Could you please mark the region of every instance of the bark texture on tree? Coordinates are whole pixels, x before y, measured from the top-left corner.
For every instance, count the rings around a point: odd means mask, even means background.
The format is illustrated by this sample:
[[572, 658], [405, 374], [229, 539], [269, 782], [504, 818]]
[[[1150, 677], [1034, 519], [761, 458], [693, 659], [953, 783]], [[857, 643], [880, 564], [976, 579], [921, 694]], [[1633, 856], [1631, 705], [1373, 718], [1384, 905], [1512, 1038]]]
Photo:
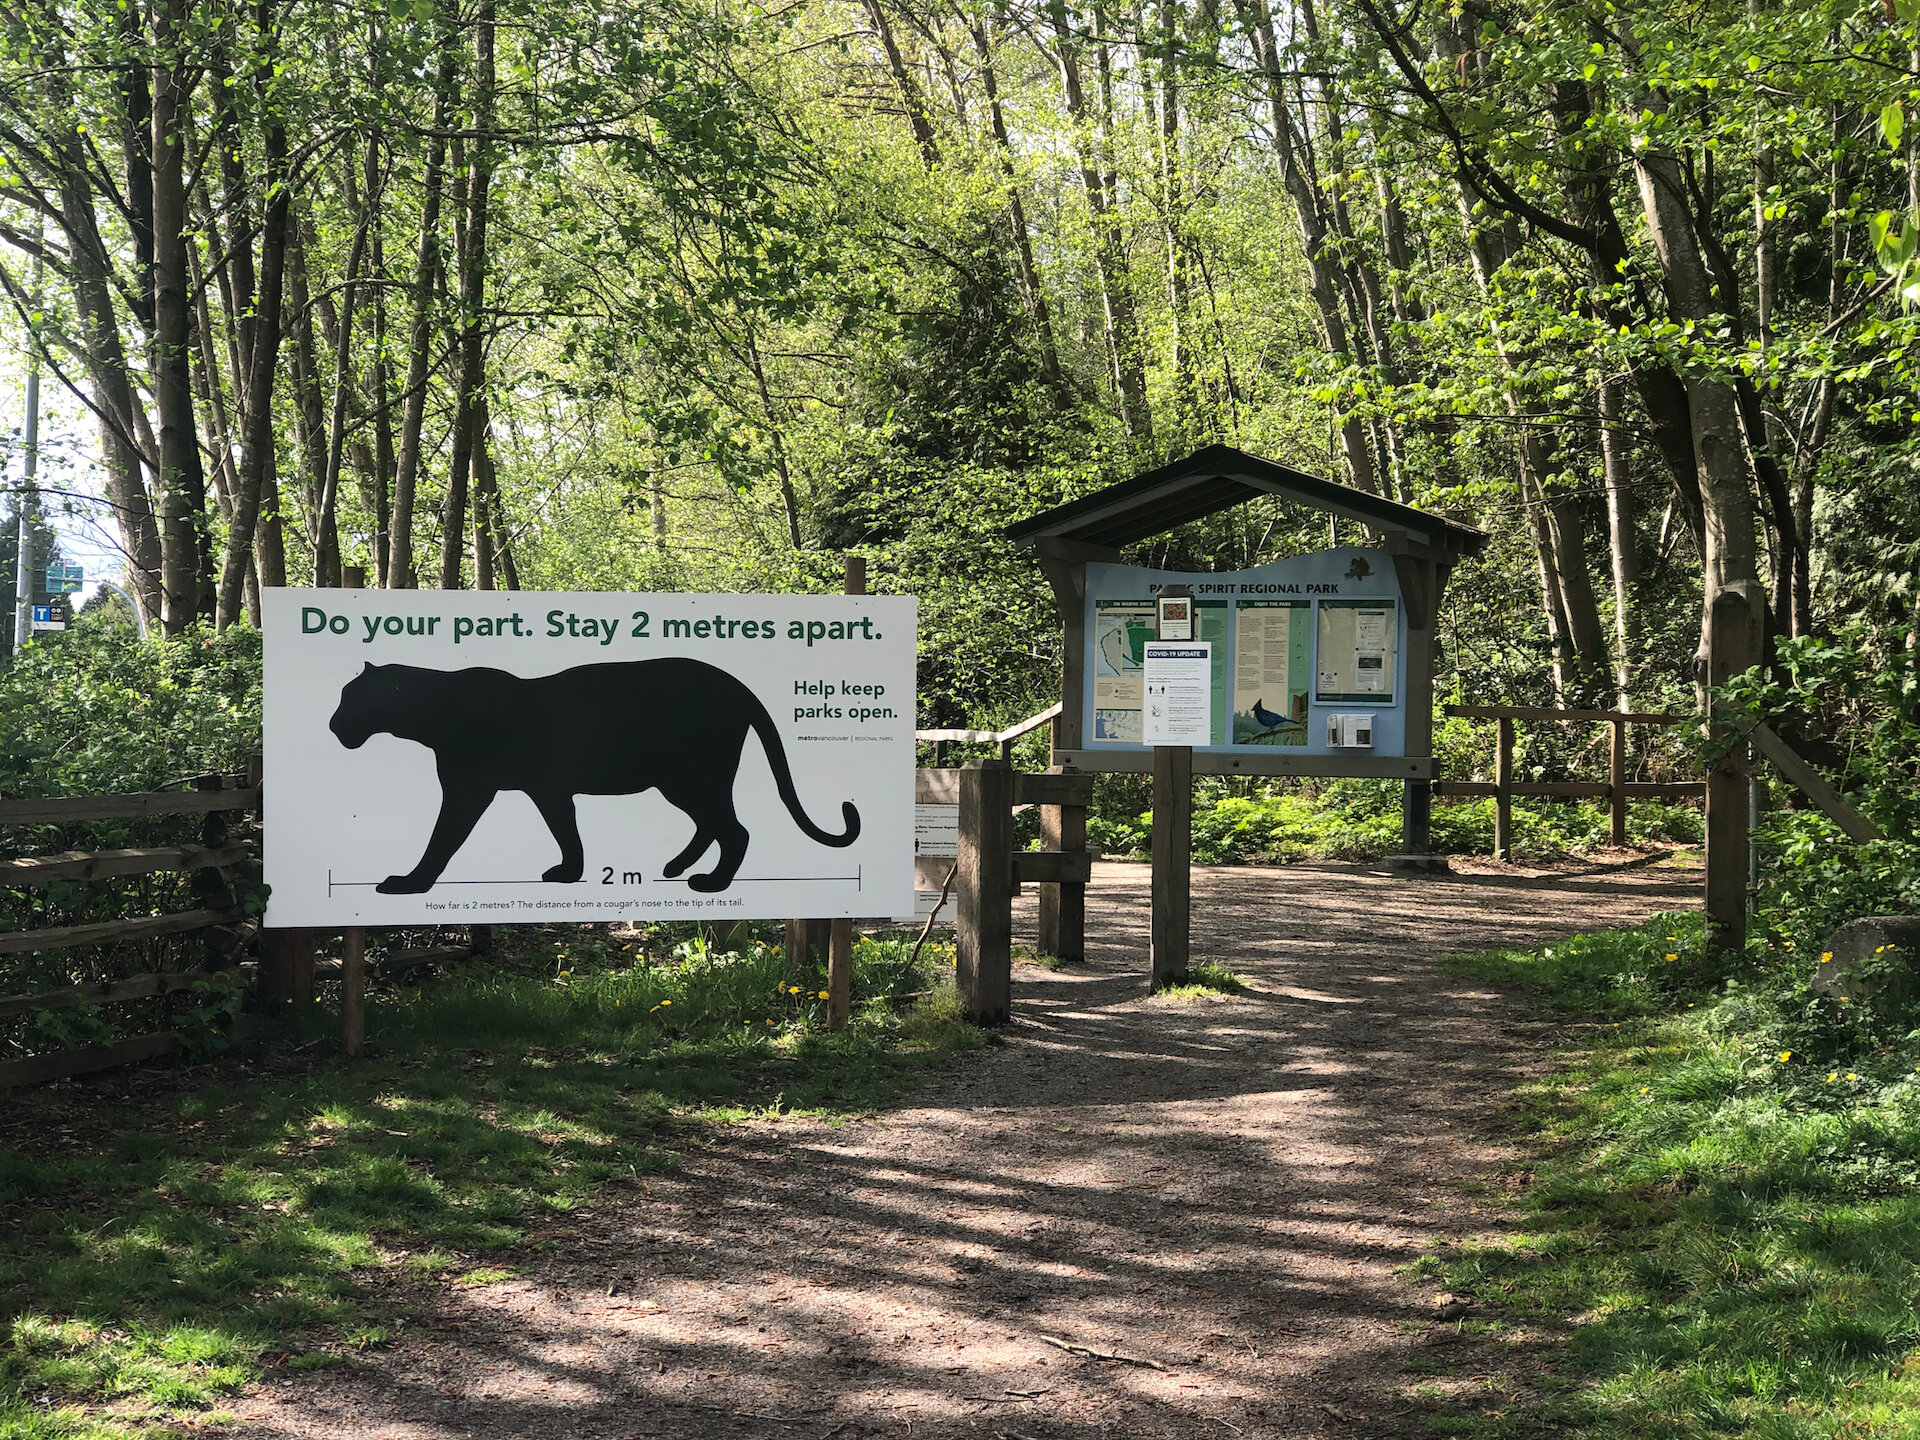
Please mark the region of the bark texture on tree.
[[1146, 441], [1152, 440], [1153, 426], [1147, 400], [1144, 360], [1117, 213], [1086, 103], [1078, 59], [1081, 42], [1072, 29], [1064, 0], [1050, 0], [1048, 11], [1055, 39], [1054, 54], [1072, 127], [1081, 184], [1090, 211], [1095, 237], [1095, 265], [1100, 287], [1111, 368], [1122, 423], [1130, 436]]
[[474, 39], [473, 119], [475, 131], [466, 193], [464, 238], [459, 257], [459, 354], [455, 398], [455, 435], [453, 459], [442, 516], [442, 548], [439, 580], [442, 589], [460, 589], [472, 462], [480, 399], [485, 385], [485, 285], [490, 192], [493, 160], [492, 134], [495, 87], [495, 5], [487, 0], [476, 11]]
[[211, 543], [206, 516], [206, 480], [200, 452], [191, 376], [192, 308], [190, 293], [186, 155], [193, 136], [187, 109], [194, 73], [165, 62], [183, 47], [189, 0], [156, 0], [152, 12], [155, 47], [163, 62], [155, 67], [152, 104], [153, 282], [154, 320], [151, 369], [159, 429], [158, 470], [162, 625], [167, 634], [178, 635], [213, 610]]
[[456, 76], [456, 60], [450, 39], [441, 49], [435, 81], [434, 127], [423, 175], [423, 194], [399, 448], [395, 469], [387, 579], [387, 588], [401, 589], [414, 587], [413, 527], [433, 338], [435, 302], [440, 289], [440, 222], [447, 143], [445, 137]]

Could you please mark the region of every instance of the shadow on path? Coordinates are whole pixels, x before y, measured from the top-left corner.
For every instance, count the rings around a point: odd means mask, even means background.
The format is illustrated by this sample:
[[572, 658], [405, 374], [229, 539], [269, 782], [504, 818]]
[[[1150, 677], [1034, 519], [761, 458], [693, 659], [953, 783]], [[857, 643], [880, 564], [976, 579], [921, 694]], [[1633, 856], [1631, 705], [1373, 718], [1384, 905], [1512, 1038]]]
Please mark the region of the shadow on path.
[[[1628, 867], [1407, 878], [1347, 866], [1195, 871], [1194, 954], [1236, 970], [1247, 994], [1192, 1002], [1146, 997], [1147, 869], [1108, 863], [1095, 867], [1088, 962], [1056, 970], [1019, 966], [1007, 1043], [961, 1063], [902, 1109], [846, 1127], [760, 1122], [711, 1134], [674, 1175], [638, 1182], [550, 1230], [515, 1281], [434, 1294], [427, 1323], [407, 1341], [342, 1371], [272, 1383], [237, 1407], [243, 1437], [703, 1437], [877, 1435], [1028, 1438], [1426, 1435], [1426, 1416], [1401, 1396], [1411, 1368], [1482, 1386], [1541, 1365], [1545, 1336], [1508, 1333], [1490, 1349], [1432, 1322], [1431, 1293], [1394, 1272], [1425, 1250], [1501, 1226], [1497, 1200], [1479, 1198], [1504, 1159], [1488, 1121], [1515, 1077], [1540, 1061], [1547, 1027], [1522, 1006], [1438, 970], [1439, 956], [1635, 921], [1693, 903], [1693, 873]], [[1069, 1354], [1043, 1335], [1164, 1367]], [[1031, 935], [1031, 893], [1017, 925]]]

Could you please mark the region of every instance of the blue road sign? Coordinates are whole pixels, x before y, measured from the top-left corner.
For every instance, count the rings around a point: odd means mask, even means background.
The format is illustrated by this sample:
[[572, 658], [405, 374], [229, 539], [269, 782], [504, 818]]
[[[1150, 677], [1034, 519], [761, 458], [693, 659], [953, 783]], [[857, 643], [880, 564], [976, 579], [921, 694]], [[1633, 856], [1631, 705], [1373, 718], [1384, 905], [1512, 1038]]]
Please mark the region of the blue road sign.
[[45, 588], [49, 593], [60, 594], [76, 593], [84, 584], [84, 566], [78, 565], [51, 564], [47, 567]]

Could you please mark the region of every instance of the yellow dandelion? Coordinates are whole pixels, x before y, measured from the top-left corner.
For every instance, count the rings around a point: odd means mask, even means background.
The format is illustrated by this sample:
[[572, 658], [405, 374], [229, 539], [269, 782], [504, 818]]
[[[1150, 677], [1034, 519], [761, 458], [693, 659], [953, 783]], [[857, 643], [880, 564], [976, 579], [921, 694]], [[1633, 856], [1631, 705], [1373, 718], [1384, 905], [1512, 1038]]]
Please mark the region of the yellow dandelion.
[[1830, 1072], [1828, 1076], [1826, 1077], [1827, 1083], [1833, 1083], [1837, 1078], [1837, 1072]]
[[1665, 959], [1669, 962], [1673, 962], [1677, 961], [1677, 954], [1673, 953], [1667, 953]]
[[671, 1006], [671, 999], [664, 999], [659, 1003], [663, 1006]]
[[1853, 1072], [1848, 1072], [1846, 1078], [1850, 1081], [1854, 1081], [1858, 1079], [1857, 1074]]
[[1826, 952], [1821, 955], [1819, 963], [1824, 964], [1831, 963], [1833, 957], [1831, 952]]
[[1649, 1093], [1649, 1087], [1642, 1086], [1640, 1089], [1639, 1093], [1644, 1095]]
[[1785, 1063], [1790, 1060], [1792, 1052], [1789, 1050], [1783, 1050], [1780, 1054], [1779, 1058], [1781, 1063]]
[[829, 999], [829, 992], [826, 990], [822, 990], [818, 992], [818, 998], [824, 1000]]

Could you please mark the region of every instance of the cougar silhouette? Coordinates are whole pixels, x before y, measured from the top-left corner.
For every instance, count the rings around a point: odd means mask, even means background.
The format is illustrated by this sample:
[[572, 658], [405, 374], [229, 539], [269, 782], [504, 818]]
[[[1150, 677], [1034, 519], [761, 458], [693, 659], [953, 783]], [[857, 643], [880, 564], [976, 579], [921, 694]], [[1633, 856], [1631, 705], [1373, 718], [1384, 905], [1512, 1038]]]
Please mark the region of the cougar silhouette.
[[819, 844], [845, 848], [860, 835], [860, 814], [851, 802], [842, 803], [843, 832], [835, 836], [812, 822], [799, 801], [779, 731], [754, 691], [723, 669], [686, 657], [585, 665], [544, 677], [522, 678], [490, 667], [442, 671], [402, 665], [371, 665], [344, 686], [329, 728], [346, 748], [357, 749], [378, 732], [423, 744], [434, 752], [443, 801], [425, 852], [410, 872], [389, 876], [375, 887], [383, 894], [417, 894], [431, 889], [501, 790], [520, 790], [530, 796], [561, 849], [560, 861], [542, 874], [543, 881], [573, 884], [584, 875], [584, 854], [575, 811], [575, 796], [637, 794], [653, 788], [694, 821], [695, 835], [661, 872], [668, 880], [681, 875], [717, 843], [720, 852], [712, 870], [688, 877], [689, 888], [706, 894], [727, 890], [742, 864], [751, 836], [734, 811], [733, 788], [748, 732], [759, 735], [781, 799], [799, 828]]

